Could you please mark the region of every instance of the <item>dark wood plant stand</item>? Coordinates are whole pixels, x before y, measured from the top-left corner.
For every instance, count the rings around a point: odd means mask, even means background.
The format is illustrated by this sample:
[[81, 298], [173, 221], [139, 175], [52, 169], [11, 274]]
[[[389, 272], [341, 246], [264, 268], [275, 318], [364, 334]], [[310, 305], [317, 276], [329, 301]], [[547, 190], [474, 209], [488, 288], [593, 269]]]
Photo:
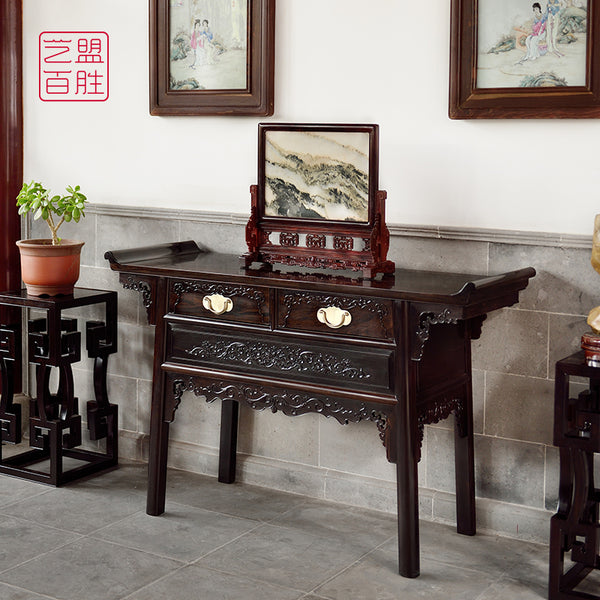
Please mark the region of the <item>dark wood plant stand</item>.
[[[600, 595], [574, 590], [594, 569], [600, 569], [599, 545], [600, 541], [599, 506], [600, 490], [594, 487], [594, 453], [600, 452], [600, 368], [587, 366], [583, 352], [578, 352], [556, 363], [554, 443], [560, 450], [560, 480], [558, 513], [552, 517], [550, 537], [549, 600], [585, 599], [600, 600]], [[579, 394], [576, 399], [569, 396], [569, 381], [572, 376], [583, 377], [589, 379], [589, 389]], [[569, 550], [574, 564], [565, 572], [564, 556]]]
[[[28, 322], [29, 362], [36, 368], [36, 392], [30, 403], [29, 443], [31, 450], [3, 459], [0, 445], [0, 473], [58, 486], [118, 465], [117, 406], [108, 402], [106, 379], [108, 356], [117, 351], [117, 292], [75, 288], [73, 295], [46, 298], [27, 295], [25, 290], [0, 292], [0, 306], [38, 309], [46, 312], [46, 316]], [[78, 400], [74, 395], [72, 364], [80, 360], [81, 333], [77, 329], [77, 319], [63, 317], [61, 311], [101, 303], [105, 305], [105, 321], [86, 321], [86, 348], [89, 357], [94, 359], [94, 380], [95, 400], [87, 403], [88, 427], [92, 441], [106, 438], [106, 451], [102, 453], [77, 449], [81, 444], [81, 417], [78, 411]], [[21, 361], [21, 323], [0, 325], [0, 372], [2, 379], [2, 395], [0, 399], [0, 430], [2, 442], [21, 443], [21, 406], [14, 403], [14, 369]], [[50, 375], [53, 367], [58, 369], [59, 381], [57, 393], [52, 395], [49, 388]], [[63, 469], [63, 456], [83, 463], [67, 470]], [[50, 460], [49, 472], [36, 469], [34, 465]]]

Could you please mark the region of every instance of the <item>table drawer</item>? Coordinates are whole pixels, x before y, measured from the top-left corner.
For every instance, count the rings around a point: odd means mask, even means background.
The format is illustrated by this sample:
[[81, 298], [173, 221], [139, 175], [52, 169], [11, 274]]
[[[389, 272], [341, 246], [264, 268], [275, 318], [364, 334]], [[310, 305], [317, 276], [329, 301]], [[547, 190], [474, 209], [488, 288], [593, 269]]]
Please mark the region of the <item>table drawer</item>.
[[176, 281], [171, 283], [169, 299], [169, 312], [181, 315], [198, 317], [226, 322], [238, 322], [242, 323], [268, 326], [270, 322], [270, 305], [268, 289], [252, 286], [242, 286], [199, 280], [191, 281]]
[[166, 362], [243, 374], [249, 377], [261, 376], [289, 381], [309, 382], [359, 391], [389, 391], [393, 364], [393, 348], [364, 347], [347, 343], [341, 344], [285, 339], [279, 335], [209, 327], [167, 320], [167, 337]]
[[280, 291], [278, 298], [278, 328], [323, 333], [344, 336], [389, 340], [393, 339], [392, 302], [385, 299], [290, 291]]

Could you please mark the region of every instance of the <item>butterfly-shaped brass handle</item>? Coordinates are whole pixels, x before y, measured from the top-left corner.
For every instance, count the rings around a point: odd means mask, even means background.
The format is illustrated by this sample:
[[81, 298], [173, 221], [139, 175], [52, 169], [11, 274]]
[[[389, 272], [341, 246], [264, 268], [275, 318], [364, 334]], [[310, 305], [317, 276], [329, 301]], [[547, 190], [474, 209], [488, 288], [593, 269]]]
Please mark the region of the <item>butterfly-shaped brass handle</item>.
[[317, 311], [317, 318], [320, 322], [333, 329], [337, 329], [350, 324], [352, 320], [350, 312], [335, 306], [331, 306], [326, 308], [319, 308]]
[[203, 297], [202, 303], [204, 308], [216, 315], [220, 315], [229, 312], [233, 309], [233, 302], [231, 298], [225, 297], [219, 294], [211, 294]]

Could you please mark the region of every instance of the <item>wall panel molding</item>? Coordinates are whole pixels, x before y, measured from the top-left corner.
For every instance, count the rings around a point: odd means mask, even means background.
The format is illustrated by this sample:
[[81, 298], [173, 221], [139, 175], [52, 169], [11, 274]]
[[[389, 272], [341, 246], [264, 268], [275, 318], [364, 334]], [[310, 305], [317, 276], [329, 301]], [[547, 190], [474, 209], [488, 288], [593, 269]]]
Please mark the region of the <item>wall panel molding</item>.
[[[529, 245], [552, 247], [577, 248], [592, 249], [592, 236], [548, 232], [540, 232], [476, 228], [466, 228], [429, 225], [388, 224], [391, 236], [425, 238], [506, 244]], [[151, 219], [163, 221], [179, 220], [198, 223], [236, 225], [244, 228], [250, 215], [246, 214], [183, 210], [100, 204], [89, 204], [86, 210], [90, 214], [117, 217], [141, 219]]]

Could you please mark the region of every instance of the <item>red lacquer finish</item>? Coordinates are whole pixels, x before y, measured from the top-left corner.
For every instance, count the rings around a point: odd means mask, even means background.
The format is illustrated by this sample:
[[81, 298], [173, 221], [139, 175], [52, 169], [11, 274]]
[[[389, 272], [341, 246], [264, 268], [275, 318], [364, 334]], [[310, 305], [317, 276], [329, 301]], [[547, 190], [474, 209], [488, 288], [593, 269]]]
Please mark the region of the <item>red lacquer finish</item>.
[[15, 243], [20, 237], [20, 221], [15, 204], [15, 199], [22, 184], [23, 172], [23, 125], [22, 100], [22, 0], [0, 3], [0, 58], [2, 66], [0, 70], [0, 108], [2, 123], [0, 132], [0, 289], [12, 289], [20, 287], [20, 279], [18, 253]]

